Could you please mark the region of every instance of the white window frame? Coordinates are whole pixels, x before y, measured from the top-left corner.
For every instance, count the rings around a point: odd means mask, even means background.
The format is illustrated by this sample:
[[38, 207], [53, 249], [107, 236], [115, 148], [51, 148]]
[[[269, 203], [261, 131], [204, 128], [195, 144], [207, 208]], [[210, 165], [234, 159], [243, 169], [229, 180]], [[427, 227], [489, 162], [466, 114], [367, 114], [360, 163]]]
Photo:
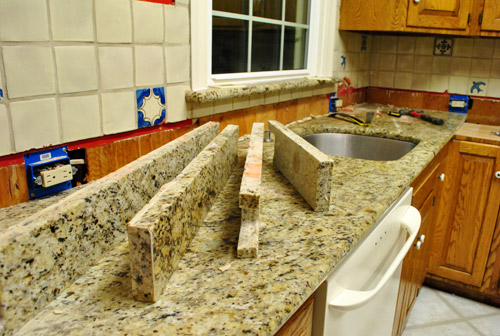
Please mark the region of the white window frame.
[[211, 75], [211, 70], [212, 0], [191, 0], [191, 81], [192, 90], [201, 90], [213, 86], [233, 84], [251, 84], [276, 80], [283, 80], [310, 77], [331, 77], [333, 73], [333, 60], [334, 40], [337, 18], [338, 0], [311, 0], [307, 63], [306, 70], [290, 70]]

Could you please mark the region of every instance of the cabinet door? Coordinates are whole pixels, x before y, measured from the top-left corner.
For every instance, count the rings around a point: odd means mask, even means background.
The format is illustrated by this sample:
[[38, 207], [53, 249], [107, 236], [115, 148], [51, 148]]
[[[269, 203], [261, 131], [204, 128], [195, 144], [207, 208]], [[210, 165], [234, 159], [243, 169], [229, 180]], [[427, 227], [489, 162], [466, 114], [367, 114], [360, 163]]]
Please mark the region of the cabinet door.
[[495, 177], [495, 172], [500, 170], [500, 147], [491, 145], [453, 140], [449, 152], [447, 170], [447, 179], [443, 193], [443, 211], [437, 224], [435, 232], [430, 265], [430, 272], [442, 277], [475, 286], [481, 286], [495, 227], [500, 201], [500, 179]]
[[468, 17], [471, 10], [472, 0], [422, 0], [418, 1], [414, 0], [408, 0], [409, 2], [408, 6], [407, 25], [415, 27], [440, 28], [445, 29], [460, 29], [465, 30], [468, 25]]
[[482, 30], [500, 31], [500, 2], [497, 0], [485, 0], [483, 12], [483, 17], [481, 27]]
[[[446, 147], [415, 180], [412, 185], [414, 189], [413, 194], [412, 205], [418, 209], [422, 218], [421, 226], [413, 247], [409, 251], [403, 262], [403, 265], [393, 328], [393, 336], [401, 335], [405, 325], [408, 316], [419, 290], [422, 285], [427, 273], [429, 260], [432, 244], [432, 234], [439, 207], [438, 201], [442, 183], [438, 178], [444, 171], [446, 155]], [[423, 234], [425, 238], [423, 244], [420, 239]], [[419, 250], [416, 246], [419, 240], [421, 244]]]

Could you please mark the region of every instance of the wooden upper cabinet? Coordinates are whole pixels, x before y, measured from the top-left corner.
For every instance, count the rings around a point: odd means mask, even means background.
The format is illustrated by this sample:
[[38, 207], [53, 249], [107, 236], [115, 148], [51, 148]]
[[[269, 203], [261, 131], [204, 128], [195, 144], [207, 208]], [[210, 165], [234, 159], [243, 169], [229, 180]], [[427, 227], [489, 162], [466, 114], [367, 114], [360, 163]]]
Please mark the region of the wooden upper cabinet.
[[468, 19], [472, 6], [472, 0], [422, 0], [418, 1], [414, 0], [409, 0], [408, 4], [407, 25], [414, 27], [453, 29], [465, 30], [468, 26]]
[[430, 272], [439, 276], [474, 286], [481, 286], [488, 258], [500, 206], [500, 179], [495, 177], [495, 172], [500, 171], [500, 147], [491, 145], [462, 141], [453, 140], [450, 146], [445, 184], [443, 192], [443, 210], [436, 226], [430, 264]]
[[484, 5], [481, 27], [482, 30], [500, 31], [500, 1], [496, 0], [485, 0]]

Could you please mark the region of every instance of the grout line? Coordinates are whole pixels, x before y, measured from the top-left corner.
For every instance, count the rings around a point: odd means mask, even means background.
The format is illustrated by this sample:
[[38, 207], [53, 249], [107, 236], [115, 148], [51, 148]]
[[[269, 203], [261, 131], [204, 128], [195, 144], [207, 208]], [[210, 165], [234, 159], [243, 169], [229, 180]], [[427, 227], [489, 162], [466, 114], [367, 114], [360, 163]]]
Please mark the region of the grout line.
[[94, 41], [92, 43], [94, 47], [94, 52], [96, 59], [96, 69], [95, 69], [97, 77], [97, 90], [99, 113], [99, 124], [100, 134], [104, 136], [104, 118], [103, 114], [102, 93], [103, 89], [102, 88], [101, 77], [102, 79], [100, 68], [99, 49], [99, 45], [97, 41], [97, 23], [96, 6], [95, 1], [97, 0], [93, 0], [91, 5], [93, 34]]
[[46, 0], [47, 14], [47, 21], [48, 27], [49, 39], [48, 43], [51, 51], [52, 56], [52, 60], [54, 71], [54, 88], [55, 92], [54, 97], [56, 105], [56, 110], [58, 122], [59, 136], [59, 140], [58, 144], [64, 143], [64, 131], [62, 119], [62, 115], [60, 103], [59, 91], [58, 70], [56, 58], [55, 45], [53, 40], [52, 23], [49, 0]]

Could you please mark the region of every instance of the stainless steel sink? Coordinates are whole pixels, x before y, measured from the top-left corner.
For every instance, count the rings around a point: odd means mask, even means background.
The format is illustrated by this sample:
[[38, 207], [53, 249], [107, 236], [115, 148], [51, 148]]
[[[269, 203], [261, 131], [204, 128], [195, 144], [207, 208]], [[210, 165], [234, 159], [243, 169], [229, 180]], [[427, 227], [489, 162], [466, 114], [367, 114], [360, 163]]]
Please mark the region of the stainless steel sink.
[[303, 136], [304, 139], [323, 152], [330, 155], [380, 161], [387, 161], [398, 160], [413, 149], [417, 144], [407, 141], [369, 136], [348, 134], [332, 133], [318, 133]]

